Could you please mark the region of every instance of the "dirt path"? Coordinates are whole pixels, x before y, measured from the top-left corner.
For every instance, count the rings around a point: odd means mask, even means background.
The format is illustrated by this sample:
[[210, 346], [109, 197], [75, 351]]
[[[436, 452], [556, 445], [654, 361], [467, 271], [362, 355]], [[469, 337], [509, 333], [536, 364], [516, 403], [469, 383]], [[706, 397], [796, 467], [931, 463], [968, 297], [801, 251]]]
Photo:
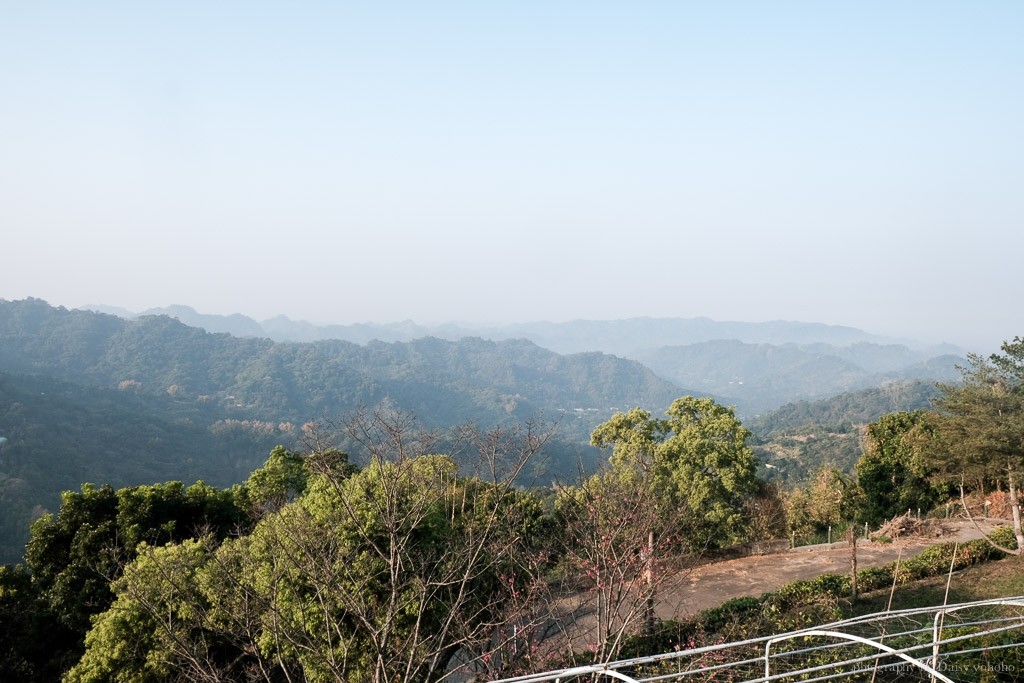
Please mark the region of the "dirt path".
[[[663, 586], [656, 610], [661, 619], [682, 618], [721, 604], [729, 599], [746, 596], [755, 596], [777, 589], [790, 582], [814, 578], [825, 573], [847, 573], [850, 568], [850, 555], [845, 543], [838, 543], [831, 546], [813, 546], [771, 554], [747, 557], [710, 564], [683, 573], [671, 579]], [[917, 538], [886, 544], [863, 542], [858, 545], [858, 567], [882, 565], [895, 560], [901, 555], [905, 559], [914, 556], [929, 546], [939, 542], [972, 540], [982, 536], [967, 520], [951, 521], [948, 525], [955, 528], [955, 532], [940, 538]], [[989, 530], [999, 525], [995, 521], [979, 522], [984, 529]]]

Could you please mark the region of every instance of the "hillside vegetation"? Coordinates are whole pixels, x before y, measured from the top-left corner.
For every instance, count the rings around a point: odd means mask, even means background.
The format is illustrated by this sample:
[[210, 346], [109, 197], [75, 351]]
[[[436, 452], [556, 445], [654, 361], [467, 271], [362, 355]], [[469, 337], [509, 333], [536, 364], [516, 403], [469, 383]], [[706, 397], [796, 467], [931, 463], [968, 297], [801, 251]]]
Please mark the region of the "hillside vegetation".
[[668, 346], [631, 355], [673, 383], [731, 398], [741, 414], [748, 417], [778, 408], [787, 402], [819, 400], [839, 394], [907, 380], [949, 381], [958, 377], [957, 366], [965, 362], [964, 356], [947, 353], [932, 356], [933, 351], [914, 351], [905, 346], [860, 342], [847, 346], [835, 346], [823, 343], [804, 345], [749, 344], [734, 340], [718, 340], [683, 346]]
[[[56, 308], [31, 300], [0, 304], [0, 388], [7, 410], [0, 425], [0, 491], [12, 518], [36, 517], [21, 566], [0, 568], [0, 616], [17, 627], [0, 634], [0, 676], [29, 681], [190, 680], [442, 680], [454, 674], [491, 679], [562, 663], [612, 660], [672, 626], [658, 623], [654, 598], [670, 576], [704, 557], [775, 539], [855, 530], [947, 503], [955, 481], [986, 501], [1005, 491], [1011, 509], [1017, 502], [1024, 414], [1024, 339], [1005, 343], [1003, 356], [971, 357], [958, 385], [941, 385], [932, 410], [906, 410], [932, 399], [931, 388], [906, 381], [817, 403], [792, 405], [759, 421], [761, 444], [732, 408], [708, 397], [678, 396], [662, 411], [642, 407], [682, 391], [637, 363], [595, 352], [560, 356], [525, 340], [485, 340], [288, 344], [209, 333], [160, 315], [132, 320]], [[587, 437], [604, 462], [551, 485], [536, 475], [546, 454], [564, 471], [569, 463], [559, 447], [579, 447]], [[895, 570], [828, 578], [799, 588], [810, 596], [875, 588], [898, 577]], [[822, 432], [846, 438], [855, 465], [842, 468], [810, 449]], [[805, 485], [783, 488], [759, 475], [758, 452], [776, 472], [807, 471]], [[61, 494], [57, 510], [35, 501], [51, 485], [107, 478]], [[274, 447], [264, 464], [243, 480], [247, 454], [288, 438], [299, 445]], [[1019, 555], [1024, 536], [1016, 519], [999, 551]], [[906, 571], [944, 571], [950, 559], [940, 553]], [[348, 414], [319, 426], [306, 421], [316, 411]], [[997, 547], [983, 542], [957, 561], [991, 555]], [[183, 484], [180, 479], [209, 473], [225, 484]], [[815, 618], [815, 605], [792, 604], [794, 619]], [[532, 419], [546, 411], [564, 416], [557, 425]]]
[[176, 479], [188, 481], [202, 479], [220, 486], [240, 481], [260, 463], [273, 445], [297, 446], [304, 424], [382, 405], [415, 415], [424, 427], [446, 427], [471, 421], [485, 427], [540, 419], [559, 426], [549, 445], [550, 458], [523, 474], [527, 480], [548, 483], [555, 477], [571, 478], [582, 461], [592, 468], [596, 453], [586, 445], [591, 429], [619, 409], [664, 405], [684, 391], [635, 362], [595, 352], [562, 356], [523, 340], [495, 342], [472, 338], [455, 342], [432, 338], [392, 344], [373, 342], [364, 346], [338, 340], [299, 344], [210, 333], [161, 315], [130, 320], [104, 314], [52, 307], [40, 300], [0, 302], [0, 438], [0, 551], [0, 561], [16, 561], [28, 536], [28, 521], [44, 512], [55, 510], [62, 490], [77, 490], [84, 481], [122, 486]]
[[[966, 361], [962, 350], [949, 345], [927, 346], [912, 342], [888, 339], [849, 327], [789, 321], [749, 322], [725, 322], [702, 318], [636, 318], [612, 321], [589, 320], [523, 323], [491, 327], [449, 324], [428, 326], [409, 321], [387, 324], [317, 325], [280, 316], [260, 322], [242, 315], [205, 315], [187, 306], [178, 305], [146, 311], [140, 315], [166, 315], [191, 326], [241, 337], [265, 337], [280, 341], [311, 341], [338, 340], [359, 344], [409, 342], [427, 337], [456, 341], [471, 337], [493, 341], [526, 340], [560, 354], [599, 352], [638, 360], [670, 383], [735, 406], [742, 417], [747, 418], [797, 400], [814, 400], [898, 380], [946, 381], [957, 377], [955, 366]], [[129, 311], [98, 306], [94, 308], [130, 318], [139, 317]]]
[[297, 437], [291, 424], [222, 421], [212, 407], [186, 405], [166, 396], [148, 396], [131, 392], [82, 386], [43, 376], [23, 376], [0, 373], [0, 435], [6, 440], [0, 447], [0, 563], [16, 562], [23, 553], [32, 520], [59, 507], [61, 491], [78, 490], [83, 483], [111, 484], [116, 487], [170, 480], [204, 480], [215, 486], [226, 486], [244, 479], [265, 458], [265, 454], [277, 443], [294, 443]]
[[[27, 521], [57, 504], [59, 492], [89, 481], [126, 485], [175, 479], [203, 479], [221, 486], [242, 480], [275, 444], [297, 446], [305, 423], [382, 405], [414, 414], [424, 427], [444, 427], [472, 421], [485, 427], [542, 418], [559, 426], [549, 445], [550, 458], [524, 475], [539, 483], [570, 479], [580, 464], [593, 468], [598, 456], [587, 444], [591, 429], [617, 411], [666, 405], [677, 395], [711, 393], [678, 387], [637, 362], [595, 352], [560, 355], [521, 338], [494, 342], [476, 337], [453, 341], [430, 337], [405, 342], [357, 344], [340, 340], [294, 343], [208, 332], [165, 316], [145, 316], [131, 320], [111, 315], [52, 307], [40, 300], [0, 301], [0, 368], [6, 400], [0, 435], [8, 440], [0, 450], [0, 511], [0, 560], [14, 561], [27, 537]], [[857, 428], [886, 411], [917, 408], [929, 384], [890, 382], [885, 386], [816, 403], [798, 402], [750, 422], [766, 475], [797, 482], [824, 462], [849, 470], [861, 451]], [[672, 334], [714, 334], [724, 329], [714, 322], [636, 319], [619, 325], [578, 323], [540, 326], [550, 336], [578, 340], [589, 331], [604, 336], [601, 343], [623, 347], [641, 331], [654, 343]], [[834, 339], [861, 338], [852, 331], [822, 325], [766, 324], [733, 326], [746, 334], [801, 336], [820, 332]], [[906, 348], [862, 342], [844, 352], [861, 363], [890, 367], [917, 357]], [[242, 332], [258, 330], [240, 316], [210, 316], [194, 322], [232, 323]], [[771, 356], [770, 348], [737, 343], [703, 345], [704, 351], [757, 348]], [[803, 350], [790, 349], [779, 357], [818, 358]], [[772, 372], [797, 374], [790, 363], [780, 363]], [[200, 315], [185, 307], [167, 311], [187, 317]], [[721, 368], [731, 367], [727, 356], [720, 361]], [[702, 367], [716, 366], [710, 355]]]
[[834, 467], [847, 474], [853, 474], [855, 462], [862, 456], [864, 431], [868, 424], [877, 420], [887, 413], [927, 409], [940, 392], [934, 383], [913, 380], [889, 382], [882, 386], [848, 392], [822, 400], [794, 402], [746, 422], [756, 438], [754, 447], [763, 469], [762, 473], [769, 478], [796, 484], [809, 478], [812, 473], [824, 467]]
[[545, 416], [549, 419], [582, 417], [578, 428], [572, 419], [564, 419], [563, 429], [585, 438], [592, 427], [621, 408], [662, 406], [680, 393], [680, 387], [658, 378], [640, 363], [598, 353], [562, 356], [523, 340], [492, 341], [470, 338], [455, 342], [432, 338], [390, 344], [377, 341], [363, 346], [338, 340], [301, 344], [209, 333], [160, 315], [130, 321], [104, 314], [50, 307], [39, 299], [0, 303], [0, 371], [21, 374], [43, 374], [86, 385], [127, 390], [153, 396], [167, 394], [180, 401], [214, 405], [227, 417], [262, 420], [307, 420], [386, 402], [399, 409], [416, 413], [423, 425], [444, 427], [471, 418], [486, 425]]

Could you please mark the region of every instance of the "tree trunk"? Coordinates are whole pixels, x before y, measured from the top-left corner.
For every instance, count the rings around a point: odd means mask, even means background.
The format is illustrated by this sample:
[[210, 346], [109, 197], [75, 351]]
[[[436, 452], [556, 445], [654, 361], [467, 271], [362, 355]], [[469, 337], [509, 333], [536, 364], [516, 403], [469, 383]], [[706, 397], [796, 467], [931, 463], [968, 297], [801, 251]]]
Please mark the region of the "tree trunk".
[[858, 596], [857, 568], [857, 528], [856, 524], [851, 523], [849, 529], [849, 542], [851, 566], [851, 595], [852, 599], [856, 600]]
[[654, 530], [648, 531], [647, 548], [647, 560], [645, 570], [647, 596], [645, 618], [645, 635], [652, 640], [654, 633], [654, 605], [655, 599], [654, 590]]
[[[966, 501], [963, 482], [961, 482], [960, 489], [960, 496], [962, 505], [967, 518], [981, 534], [984, 539], [991, 545], [1001, 551], [1011, 555], [1024, 556], [1024, 546], [1019, 546], [1015, 549], [1011, 549], [998, 544], [979, 526], [977, 522], [971, 514]], [[1011, 500], [1017, 496], [1015, 490]], [[1017, 515], [1019, 521], [1019, 510]], [[1014, 532], [1019, 534], [1019, 531]]]
[[1024, 531], [1022, 531], [1021, 515], [1019, 506], [1017, 489], [1014, 477], [1014, 473], [1011, 468], [1008, 473], [1008, 488], [1013, 524], [1014, 533], [1016, 538], [1018, 553], [1024, 549]]

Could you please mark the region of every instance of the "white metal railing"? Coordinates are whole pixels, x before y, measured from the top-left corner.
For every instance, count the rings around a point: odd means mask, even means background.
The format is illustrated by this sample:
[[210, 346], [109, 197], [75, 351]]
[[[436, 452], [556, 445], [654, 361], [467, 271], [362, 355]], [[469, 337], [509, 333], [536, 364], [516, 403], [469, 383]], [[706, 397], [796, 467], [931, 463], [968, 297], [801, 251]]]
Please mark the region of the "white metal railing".
[[[631, 683], [653, 683], [657, 681], [694, 681], [728, 671], [731, 680], [742, 680], [750, 683], [788, 680], [825, 681], [852, 677], [870, 667], [872, 671], [889, 670], [899, 666], [901, 672], [915, 670], [932, 681], [955, 682], [948, 674], [956, 657], [1014, 647], [1024, 647], [1024, 596], [909, 609], [871, 614], [780, 634], [690, 649], [583, 666], [571, 667], [499, 680], [492, 683], [564, 683], [588, 678], [592, 680], [610, 679]], [[979, 638], [1018, 631], [1021, 635], [1008, 643], [979, 645]], [[943, 638], [946, 618], [959, 614], [974, 615], [968, 620], [956, 621], [947, 628], [969, 631]], [[782, 650], [779, 644], [800, 639], [812, 643], [798, 649]], [[861, 646], [858, 652], [843, 651], [852, 646]], [[823, 659], [820, 655], [831, 650], [832, 654]], [[784, 662], [797, 667], [785, 669]]]

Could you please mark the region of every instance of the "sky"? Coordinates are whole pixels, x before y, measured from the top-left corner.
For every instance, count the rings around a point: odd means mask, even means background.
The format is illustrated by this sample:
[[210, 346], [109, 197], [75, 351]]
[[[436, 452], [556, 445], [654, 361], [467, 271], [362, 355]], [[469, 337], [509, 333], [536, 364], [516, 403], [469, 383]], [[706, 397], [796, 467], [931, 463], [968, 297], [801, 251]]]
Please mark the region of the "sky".
[[491, 323], [654, 316], [754, 321], [783, 319], [850, 325], [881, 334], [988, 350], [1024, 331], [1024, 282], [1019, 267], [1024, 240], [1024, 3], [990, 1], [724, 2], [531, 2], [0, 2], [0, 299], [43, 298], [55, 305], [105, 304], [135, 310], [184, 303], [206, 313], [242, 313], [260, 320], [280, 314], [321, 323], [398, 321]]

